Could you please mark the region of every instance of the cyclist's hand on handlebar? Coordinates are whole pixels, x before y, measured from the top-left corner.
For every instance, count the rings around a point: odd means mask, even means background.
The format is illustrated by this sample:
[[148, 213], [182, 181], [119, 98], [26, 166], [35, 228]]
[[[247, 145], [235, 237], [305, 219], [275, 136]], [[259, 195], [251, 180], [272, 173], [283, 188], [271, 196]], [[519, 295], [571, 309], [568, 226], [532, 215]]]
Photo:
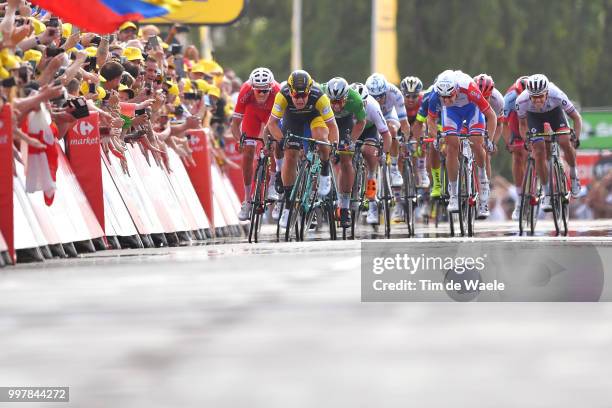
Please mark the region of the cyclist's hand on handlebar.
[[574, 143], [574, 148], [577, 149], [580, 147], [580, 140], [579, 138], [575, 138], [573, 142], [574, 142], [573, 145]]

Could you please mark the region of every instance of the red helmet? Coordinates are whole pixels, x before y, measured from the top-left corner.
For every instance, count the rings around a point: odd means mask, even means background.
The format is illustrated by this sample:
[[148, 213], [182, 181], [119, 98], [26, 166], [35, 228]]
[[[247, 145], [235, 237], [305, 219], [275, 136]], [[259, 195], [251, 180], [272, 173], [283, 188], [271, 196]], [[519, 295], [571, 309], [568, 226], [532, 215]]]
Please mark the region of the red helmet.
[[528, 76], [520, 76], [516, 81], [514, 85], [515, 89], [516, 89], [518, 94], [520, 94], [525, 90], [528, 78]]
[[482, 94], [486, 98], [490, 97], [495, 86], [494, 82], [491, 76], [484, 74], [480, 74], [473, 78]]

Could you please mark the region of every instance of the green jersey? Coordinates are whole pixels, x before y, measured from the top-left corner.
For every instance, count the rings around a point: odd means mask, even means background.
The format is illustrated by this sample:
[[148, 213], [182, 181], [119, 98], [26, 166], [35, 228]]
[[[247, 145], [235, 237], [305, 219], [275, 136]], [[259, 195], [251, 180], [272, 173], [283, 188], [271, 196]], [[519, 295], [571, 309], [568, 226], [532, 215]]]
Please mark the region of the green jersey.
[[[349, 89], [345, 106], [341, 112], [334, 112], [334, 116], [337, 118], [344, 118], [353, 114], [356, 120], [366, 120], [366, 114], [361, 97], [355, 90]], [[321, 88], [325, 93], [327, 89], [327, 83], [321, 84]]]

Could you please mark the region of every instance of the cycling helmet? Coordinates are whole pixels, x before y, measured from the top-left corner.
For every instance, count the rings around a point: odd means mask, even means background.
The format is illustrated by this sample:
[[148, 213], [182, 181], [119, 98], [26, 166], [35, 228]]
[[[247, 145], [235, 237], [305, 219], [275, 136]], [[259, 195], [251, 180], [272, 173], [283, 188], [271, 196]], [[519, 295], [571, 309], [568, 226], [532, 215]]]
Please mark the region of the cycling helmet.
[[357, 92], [360, 96], [363, 101], [366, 101], [369, 95], [368, 89], [367, 88], [364, 84], [360, 83], [353, 83], [352, 85], [351, 83], [351, 88]]
[[347, 81], [343, 78], [339, 77], [335, 77], [330, 80], [327, 84], [326, 93], [331, 100], [340, 100], [346, 98], [349, 92], [349, 85]]
[[296, 70], [291, 73], [289, 77], [287, 82], [292, 93], [301, 94], [307, 94], [309, 93], [313, 83], [311, 76], [304, 70]]
[[381, 74], [375, 73], [368, 77], [365, 84], [368, 90], [369, 94], [376, 98], [380, 97], [386, 94], [388, 88], [386, 78]]
[[518, 94], [522, 93], [526, 88], [526, 84], [529, 77], [527, 76], [520, 76], [516, 81], [514, 85], [516, 89]]
[[400, 86], [401, 91], [404, 96], [407, 96], [411, 94], [417, 94], [422, 91], [423, 87], [423, 82], [417, 77], [411, 76], [407, 76], [401, 81]]
[[494, 82], [491, 76], [487, 74], [479, 74], [473, 78], [483, 96], [486, 98], [490, 97], [495, 86]]
[[249, 79], [253, 87], [258, 88], [270, 88], [273, 82], [274, 82], [274, 78], [273, 74], [270, 69], [264, 67], [260, 67], [253, 70], [250, 75]]
[[435, 91], [441, 96], [450, 96], [457, 90], [457, 85], [454, 71], [448, 70], [440, 74], [435, 82], [434, 87]]
[[535, 74], [530, 76], [527, 80], [526, 87], [528, 92], [530, 96], [536, 96], [541, 95], [547, 92], [549, 83], [548, 79], [545, 75], [541, 74]]

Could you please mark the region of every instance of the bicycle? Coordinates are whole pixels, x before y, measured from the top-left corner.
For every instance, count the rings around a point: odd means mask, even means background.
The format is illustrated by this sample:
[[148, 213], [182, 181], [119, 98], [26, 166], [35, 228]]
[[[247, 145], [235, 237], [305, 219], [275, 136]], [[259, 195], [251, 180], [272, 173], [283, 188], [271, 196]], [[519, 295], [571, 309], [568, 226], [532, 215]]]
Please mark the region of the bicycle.
[[402, 198], [404, 209], [404, 217], [407, 225], [409, 237], [415, 237], [415, 224], [416, 208], [418, 203], [418, 199], [416, 183], [416, 178], [413, 163], [413, 158], [416, 151], [416, 146], [418, 142], [416, 140], [402, 141], [406, 145], [402, 155], [403, 165], [403, 170], [402, 175], [404, 184], [402, 190]]
[[255, 172], [255, 189], [253, 197], [251, 201], [251, 213], [249, 217], [250, 221], [248, 237], [248, 242], [252, 243], [253, 239], [257, 244], [259, 233], [261, 229], [261, 220], [268, 204], [274, 201], [267, 198], [268, 190], [268, 186], [270, 159], [269, 152], [274, 141], [271, 137], [266, 139], [257, 137], [249, 137], [243, 134], [240, 140], [240, 147], [242, 147], [245, 140], [251, 140], [260, 141], [265, 144], [265, 148], [260, 149]]
[[[314, 217], [314, 209], [317, 203], [318, 197], [317, 191], [321, 168], [322, 167], [319, 155], [315, 148], [318, 145], [333, 146], [329, 143], [288, 133], [287, 137], [299, 139], [308, 142], [308, 151], [299, 165], [298, 175], [293, 188], [290, 194], [290, 203], [287, 227], [285, 231], [285, 241], [290, 242], [292, 228], [295, 232], [295, 237], [296, 241], [303, 240], [305, 228], [310, 226]], [[330, 235], [333, 239], [335, 235], [335, 230], [331, 225], [335, 222], [335, 218], [333, 208], [330, 215], [330, 208], [325, 208], [330, 223]]]
[[541, 137], [545, 139], [549, 139], [550, 145], [550, 158], [548, 161], [548, 179], [554, 225], [557, 237], [561, 234], [561, 229], [563, 229], [563, 235], [567, 236], [568, 232], [568, 224], [570, 193], [568, 187], [568, 182], [560, 159], [558, 137], [564, 135], [570, 135], [573, 140], [575, 136], [573, 129], [569, 130], [549, 133], [527, 133], [527, 139], [529, 140], [535, 137]]
[[391, 208], [395, 203], [395, 198], [391, 188], [390, 175], [390, 168], [391, 158], [389, 153], [384, 156], [381, 156], [382, 160], [382, 165], [381, 170], [378, 175], [379, 181], [381, 188], [377, 190], [377, 200], [380, 205], [382, 202], [382, 214], [384, 225], [384, 234], [386, 238], [390, 238], [391, 224], [391, 216], [390, 214]]
[[[480, 199], [480, 183], [478, 177], [477, 171], [474, 171], [474, 155], [471, 146], [472, 142], [469, 139], [470, 134], [464, 133], [457, 134], [461, 138], [459, 164], [459, 176], [457, 185], [458, 209], [458, 214], [460, 230], [462, 236], [474, 237], [475, 221], [478, 215], [477, 210], [478, 203]], [[449, 220], [451, 224], [451, 230], [454, 230], [453, 221], [450, 213]], [[488, 143], [488, 137], [485, 132], [485, 143]], [[454, 231], [450, 234], [453, 235]]]
[[[535, 159], [532, 154], [532, 150], [525, 146], [528, 151], [527, 165], [522, 185], [522, 193], [519, 212], [519, 235], [522, 235], [526, 228], [528, 223], [531, 235], [534, 235], [540, 209], [543, 190], [535, 170]], [[526, 145], [530, 143], [529, 137], [526, 142]]]

